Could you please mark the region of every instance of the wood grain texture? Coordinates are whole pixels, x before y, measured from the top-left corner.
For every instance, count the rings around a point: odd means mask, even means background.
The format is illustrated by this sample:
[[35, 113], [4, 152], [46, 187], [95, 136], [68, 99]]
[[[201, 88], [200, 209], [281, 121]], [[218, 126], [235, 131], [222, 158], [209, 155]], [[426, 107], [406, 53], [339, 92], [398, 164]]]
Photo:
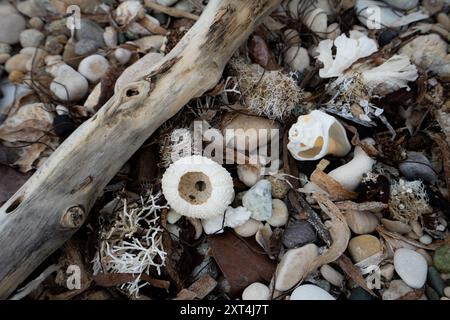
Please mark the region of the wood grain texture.
[[156, 129], [175, 114], [187, 103], [215, 86], [219, 80], [226, 64], [236, 50], [246, 39], [263, 18], [279, 4], [282, 0], [211, 0], [200, 18], [179, 43], [160, 63], [148, 70], [147, 76], [122, 88], [94, 116], [79, 127], [52, 155], [15, 195], [0, 208], [0, 298], [7, 298], [36, 267], [70, 238], [83, 222], [99, 194], [124, 164]]

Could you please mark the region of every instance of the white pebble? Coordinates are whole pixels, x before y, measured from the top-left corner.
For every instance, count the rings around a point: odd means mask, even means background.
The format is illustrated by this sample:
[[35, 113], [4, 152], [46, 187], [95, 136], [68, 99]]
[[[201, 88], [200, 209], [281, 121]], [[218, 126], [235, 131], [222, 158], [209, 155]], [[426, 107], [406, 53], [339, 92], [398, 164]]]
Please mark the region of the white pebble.
[[20, 43], [23, 48], [31, 47], [35, 48], [40, 46], [45, 38], [45, 35], [40, 31], [36, 29], [29, 29], [22, 31], [20, 34]]
[[385, 279], [390, 281], [393, 278], [395, 269], [393, 264], [387, 264], [383, 266], [380, 269], [381, 274]]
[[97, 54], [86, 57], [79, 63], [78, 71], [92, 83], [98, 83], [105, 74], [110, 66], [108, 60], [100, 55]]
[[433, 240], [429, 235], [424, 235], [420, 237], [419, 241], [424, 244], [427, 245], [431, 244]]
[[122, 64], [126, 64], [130, 59], [132, 55], [132, 52], [129, 50], [122, 48], [117, 48], [114, 53], [115, 58]]
[[239, 226], [234, 228], [234, 231], [239, 235], [243, 237], [250, 237], [255, 235], [259, 229], [259, 228], [263, 226], [263, 224], [259, 221], [253, 219], [249, 219], [248, 221], [243, 224]]
[[297, 288], [293, 291], [291, 295], [290, 300], [335, 300], [335, 298], [328, 293], [328, 292], [321, 288], [317, 286], [309, 284], [305, 284], [307, 285], [302, 285]]
[[56, 73], [57, 75], [54, 79], [50, 86], [50, 90], [60, 99], [66, 101], [74, 101], [79, 100], [83, 98], [87, 95], [89, 87], [88, 82], [83, 76], [68, 65], [64, 64], [59, 67]]
[[450, 287], [446, 287], [444, 290], [444, 295], [448, 298], [450, 298]]
[[270, 296], [270, 292], [269, 288], [265, 285], [261, 283], [257, 282], [250, 284], [247, 288], [246, 287], [242, 294], [242, 300], [269, 300]]
[[167, 221], [169, 224], [173, 224], [177, 223], [182, 216], [174, 210], [172, 209], [168, 212], [167, 217]]
[[310, 66], [310, 58], [307, 50], [304, 48], [297, 45], [294, 45], [287, 50], [284, 55], [284, 62], [292, 69], [296, 71], [303, 72]]
[[425, 284], [427, 276], [428, 265], [426, 260], [421, 254], [409, 249], [404, 248], [400, 248], [395, 251], [394, 258], [394, 266], [397, 273], [406, 284], [411, 287], [417, 289], [421, 288]]
[[272, 199], [272, 214], [271, 218], [267, 221], [271, 226], [276, 227], [280, 227], [286, 224], [288, 220], [289, 216], [288, 209], [286, 205], [283, 200], [277, 199]]
[[117, 46], [118, 38], [117, 32], [113, 27], [109, 26], [107, 27], [106, 27], [104, 32], [103, 34], [103, 38], [106, 45], [110, 48], [114, 48]]
[[239, 180], [243, 182], [246, 186], [251, 187], [257, 183], [261, 178], [261, 169], [260, 167], [256, 165], [246, 164], [241, 164], [237, 166], [237, 172]]

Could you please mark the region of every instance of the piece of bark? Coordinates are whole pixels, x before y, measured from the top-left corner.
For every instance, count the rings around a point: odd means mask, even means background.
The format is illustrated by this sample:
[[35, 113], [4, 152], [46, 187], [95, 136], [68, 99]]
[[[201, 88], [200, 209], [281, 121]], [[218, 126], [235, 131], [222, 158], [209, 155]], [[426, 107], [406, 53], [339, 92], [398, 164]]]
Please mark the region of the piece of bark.
[[230, 294], [235, 297], [239, 296], [247, 286], [255, 282], [270, 282], [276, 267], [275, 263], [264, 253], [262, 248], [256, 242], [253, 237], [249, 238], [240, 238], [232, 232], [227, 230], [223, 234], [210, 236], [208, 238], [208, 242], [212, 252], [213, 257], [228, 281], [230, 285]]
[[256, 27], [282, 0], [211, 0], [196, 23], [176, 46], [157, 64], [149, 68], [147, 76], [126, 85], [120, 90], [91, 118], [82, 124], [51, 156], [27, 182], [0, 210], [0, 299], [5, 298], [38, 266], [78, 230], [103, 189], [124, 164], [155, 131], [191, 100], [201, 96], [217, 84], [228, 61]]
[[[134, 281], [139, 275], [136, 275], [124, 273], [102, 273], [94, 276], [93, 275], [93, 279], [97, 285], [103, 287], [114, 287], [125, 283]], [[165, 289], [167, 290], [170, 286], [170, 282], [164, 280], [158, 279], [153, 278], [145, 274], [141, 274], [140, 279], [148, 283], [152, 286], [156, 288]]]
[[192, 284], [189, 288], [181, 290], [177, 296], [174, 300], [184, 300], [203, 299], [214, 290], [217, 285], [217, 281], [209, 275], [204, 275]]
[[195, 20], [195, 21], [199, 19], [199, 16], [196, 15], [188, 12], [177, 9], [173, 7], [167, 7], [154, 2], [151, 0], [145, 0], [144, 2], [146, 7], [147, 7], [166, 14], [173, 17], [180, 18], [186, 18], [190, 19]]
[[359, 270], [353, 263], [350, 258], [349, 258], [344, 254], [342, 254], [336, 261], [336, 262], [343, 272], [354, 281], [362, 288], [373, 296], [377, 297], [375, 293], [367, 286], [367, 282], [366, 281], [361, 274]]

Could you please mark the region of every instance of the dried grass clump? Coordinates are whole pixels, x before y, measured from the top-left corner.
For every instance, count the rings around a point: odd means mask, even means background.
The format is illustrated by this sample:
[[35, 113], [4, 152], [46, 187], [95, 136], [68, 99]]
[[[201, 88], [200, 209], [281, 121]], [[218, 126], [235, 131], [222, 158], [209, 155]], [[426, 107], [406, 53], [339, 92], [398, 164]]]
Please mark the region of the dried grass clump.
[[136, 276], [135, 280], [121, 285], [119, 288], [125, 291], [131, 296], [138, 296], [140, 289], [149, 284], [141, 279], [141, 275], [153, 273], [161, 274], [161, 269], [165, 266], [165, 262], [167, 254], [164, 250], [162, 243], [162, 234], [163, 230], [160, 226], [159, 220], [160, 216], [160, 210], [167, 207], [156, 204], [161, 196], [161, 192], [153, 196], [150, 191], [145, 197], [141, 197], [139, 201], [128, 203], [126, 199], [120, 199], [121, 204], [114, 212], [115, 218], [111, 226], [106, 228], [101, 233], [100, 246], [93, 262], [93, 271], [94, 275], [101, 273], [119, 273], [132, 274]]
[[262, 115], [272, 119], [282, 119], [290, 115], [292, 111], [301, 101], [304, 96], [303, 92], [297, 85], [294, 79], [281, 71], [269, 71], [265, 70], [260, 66], [256, 64], [250, 64], [241, 58], [231, 60], [231, 66], [237, 73], [237, 79], [244, 102], [250, 111], [258, 115]]
[[428, 203], [428, 198], [425, 189], [425, 187], [421, 181], [407, 181], [400, 179], [398, 183], [393, 183], [391, 186], [389, 204], [390, 213], [394, 219], [407, 223], [414, 221], [416, 221], [424, 214], [430, 213], [432, 210]]

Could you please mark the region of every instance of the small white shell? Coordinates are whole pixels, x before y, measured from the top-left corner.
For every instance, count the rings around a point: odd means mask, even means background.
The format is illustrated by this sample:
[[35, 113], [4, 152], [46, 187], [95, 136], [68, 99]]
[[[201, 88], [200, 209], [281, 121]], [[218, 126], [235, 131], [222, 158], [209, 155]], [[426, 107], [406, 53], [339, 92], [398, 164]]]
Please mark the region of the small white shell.
[[185, 216], [204, 219], [210, 218], [224, 213], [228, 206], [232, 201], [234, 197], [233, 181], [230, 174], [220, 165], [208, 158], [196, 155], [182, 158], [172, 164], [165, 172], [162, 179], [162, 191], [171, 208], [180, 214]]
[[293, 125], [289, 131], [289, 142], [287, 146], [293, 157], [298, 160], [316, 160], [322, 158], [328, 154], [332, 154], [336, 156], [344, 156], [350, 151], [351, 147], [344, 128], [340, 122], [333, 117], [319, 110], [313, 110], [310, 114], [300, 116], [297, 122]]

